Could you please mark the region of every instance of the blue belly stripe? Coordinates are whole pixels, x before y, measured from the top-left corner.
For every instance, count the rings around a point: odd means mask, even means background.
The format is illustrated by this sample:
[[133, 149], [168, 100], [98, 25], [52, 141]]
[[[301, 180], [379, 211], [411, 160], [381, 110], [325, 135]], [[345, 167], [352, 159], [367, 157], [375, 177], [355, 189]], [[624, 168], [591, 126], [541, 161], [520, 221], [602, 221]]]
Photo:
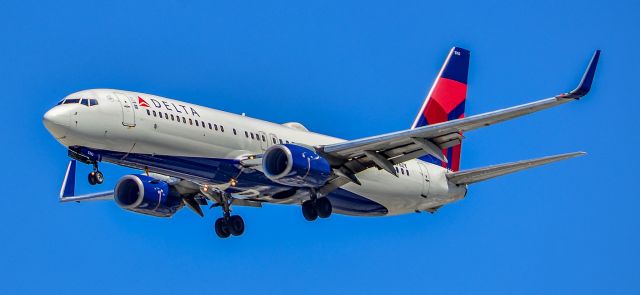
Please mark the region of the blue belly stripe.
[[[189, 177], [204, 180], [215, 183], [226, 183], [232, 178], [236, 178], [238, 182], [238, 189], [255, 189], [270, 195], [289, 190], [291, 187], [282, 185], [269, 180], [263, 173], [253, 170], [242, 169], [238, 161], [233, 159], [224, 159], [200, 157], [173, 156], [118, 152], [105, 150], [98, 150], [88, 149], [93, 152], [101, 155], [103, 161], [139, 169], [147, 167], [152, 171], [175, 177]], [[337, 213], [353, 215], [378, 216], [385, 215], [389, 212], [384, 206], [360, 195], [339, 188], [327, 195]], [[304, 189], [299, 189], [297, 194], [303, 194], [308, 195], [308, 191]]]

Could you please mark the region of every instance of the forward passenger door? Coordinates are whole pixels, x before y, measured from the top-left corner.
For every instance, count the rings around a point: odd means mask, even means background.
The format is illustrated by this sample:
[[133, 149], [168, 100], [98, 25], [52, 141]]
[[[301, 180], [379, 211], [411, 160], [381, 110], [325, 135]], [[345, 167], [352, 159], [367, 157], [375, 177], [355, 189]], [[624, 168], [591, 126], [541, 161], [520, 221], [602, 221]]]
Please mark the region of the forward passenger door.
[[130, 97], [122, 93], [114, 93], [116, 97], [119, 101], [121, 106], [122, 112], [122, 123], [124, 126], [133, 127], [136, 125], [135, 122], [135, 113], [133, 108], [133, 104]]

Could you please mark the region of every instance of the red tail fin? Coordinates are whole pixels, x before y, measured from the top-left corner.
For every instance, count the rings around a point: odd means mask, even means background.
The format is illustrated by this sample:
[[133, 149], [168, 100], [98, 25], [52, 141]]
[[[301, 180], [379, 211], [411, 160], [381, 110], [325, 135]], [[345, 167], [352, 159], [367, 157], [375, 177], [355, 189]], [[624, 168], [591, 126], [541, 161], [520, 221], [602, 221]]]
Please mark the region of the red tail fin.
[[[412, 129], [432, 124], [458, 119], [464, 117], [470, 52], [465, 49], [454, 47], [450, 51], [448, 56], [424, 102], [421, 109], [413, 123]], [[445, 163], [429, 155], [420, 158], [425, 161], [446, 167], [453, 171], [458, 171], [460, 164], [461, 144], [443, 150], [444, 155], [447, 157], [448, 163]]]

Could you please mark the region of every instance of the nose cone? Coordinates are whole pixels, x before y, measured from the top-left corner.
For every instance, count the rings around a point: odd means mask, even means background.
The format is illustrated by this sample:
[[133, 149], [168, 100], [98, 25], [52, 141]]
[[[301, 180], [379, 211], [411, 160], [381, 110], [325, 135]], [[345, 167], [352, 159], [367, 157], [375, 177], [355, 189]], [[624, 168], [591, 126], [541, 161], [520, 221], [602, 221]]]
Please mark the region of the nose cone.
[[66, 112], [64, 108], [55, 107], [45, 113], [43, 117], [43, 123], [52, 135], [57, 138], [60, 138], [65, 136], [70, 126], [70, 115]]

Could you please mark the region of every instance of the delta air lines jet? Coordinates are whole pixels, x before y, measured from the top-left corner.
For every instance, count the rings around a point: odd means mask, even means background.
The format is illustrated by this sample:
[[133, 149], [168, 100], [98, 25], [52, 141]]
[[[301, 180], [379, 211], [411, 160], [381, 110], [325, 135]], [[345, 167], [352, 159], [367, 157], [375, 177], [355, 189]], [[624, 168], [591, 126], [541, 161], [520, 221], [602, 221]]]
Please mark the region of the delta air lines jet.
[[[591, 87], [600, 53], [595, 52], [577, 88], [573, 91], [530, 103], [468, 117], [464, 116], [470, 51], [455, 46], [450, 51], [410, 129], [353, 140], [345, 140], [312, 132], [299, 123], [277, 124], [144, 93], [112, 89], [94, 89], [77, 92], [66, 97], [44, 115], [43, 122], [54, 138], [68, 149], [70, 159], [60, 193], [60, 202], [80, 202], [98, 200], [112, 200], [125, 210], [158, 217], [170, 217], [185, 206], [203, 217], [201, 206], [221, 207], [222, 216], [215, 221], [215, 233], [222, 238], [241, 235], [245, 228], [243, 218], [230, 214], [235, 206], [261, 207], [264, 203], [301, 205], [303, 218], [310, 221], [328, 217], [333, 213], [355, 216], [386, 216], [417, 212], [434, 212], [444, 205], [464, 198], [469, 184], [529, 168], [582, 155], [577, 152], [460, 171], [462, 133], [577, 100], [587, 94]], [[98, 166], [103, 162], [139, 169], [142, 173], [123, 176], [112, 190], [84, 195], [75, 195], [76, 161], [94, 166], [87, 179], [91, 185], [101, 184], [104, 178]]]

